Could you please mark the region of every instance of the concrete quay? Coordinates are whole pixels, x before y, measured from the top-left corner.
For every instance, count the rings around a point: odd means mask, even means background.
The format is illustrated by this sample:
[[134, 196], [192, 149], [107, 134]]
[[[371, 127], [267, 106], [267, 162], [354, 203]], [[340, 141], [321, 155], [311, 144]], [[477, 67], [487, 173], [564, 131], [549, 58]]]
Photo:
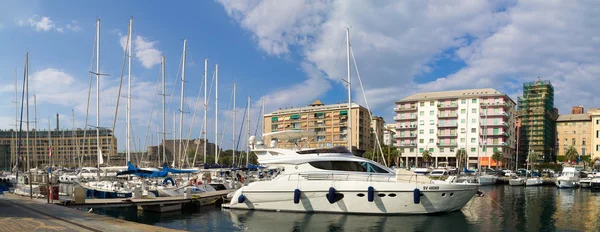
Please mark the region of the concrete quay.
[[22, 231], [71, 231], [75, 232], [84, 231], [138, 231], [143, 232], [166, 231], [180, 231], [161, 227], [136, 223], [74, 209], [52, 204], [47, 204], [45, 199], [31, 199], [12, 194], [6, 193], [0, 197], [0, 231], [9, 231], [13, 232]]

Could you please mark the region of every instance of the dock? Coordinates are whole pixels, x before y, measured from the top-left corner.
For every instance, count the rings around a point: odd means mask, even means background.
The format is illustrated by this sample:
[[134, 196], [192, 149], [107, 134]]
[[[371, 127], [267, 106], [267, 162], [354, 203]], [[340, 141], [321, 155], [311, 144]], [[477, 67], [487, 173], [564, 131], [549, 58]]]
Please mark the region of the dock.
[[107, 216], [90, 213], [80, 210], [64, 207], [54, 204], [47, 204], [45, 200], [41, 199], [32, 199], [12, 194], [5, 193], [0, 199], [0, 231], [71, 231], [75, 232], [82, 231], [135, 231], [146, 232], [163, 231], [167, 232], [180, 230], [176, 230], [155, 226], [142, 224], [118, 219]]

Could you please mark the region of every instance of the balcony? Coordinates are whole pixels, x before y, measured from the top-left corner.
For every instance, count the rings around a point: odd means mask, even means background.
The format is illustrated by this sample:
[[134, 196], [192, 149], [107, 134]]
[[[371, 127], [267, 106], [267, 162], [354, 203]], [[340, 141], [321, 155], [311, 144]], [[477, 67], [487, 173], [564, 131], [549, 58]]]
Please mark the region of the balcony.
[[496, 134], [482, 134], [479, 136], [496, 137], [509, 137], [508, 133], [504, 132]]
[[397, 147], [416, 147], [416, 143], [402, 143]]
[[480, 102], [480, 106], [485, 107], [483, 108], [490, 107], [507, 107], [505, 108], [511, 107], [509, 103], [505, 102], [492, 102], [486, 103], [482, 102], [481, 104]]
[[415, 138], [418, 136], [415, 134], [407, 134], [403, 135], [394, 135], [394, 138]]
[[437, 105], [438, 109], [445, 109], [458, 108], [458, 104], [454, 103], [450, 103], [452, 104], [439, 104]]
[[400, 117], [396, 116], [395, 115], [393, 119], [396, 121], [412, 120], [414, 120], [418, 118], [415, 114], [414, 116]]
[[401, 112], [412, 111], [416, 111], [417, 109], [416, 105], [415, 107], [406, 107], [394, 108], [394, 112]]
[[443, 137], [455, 137], [458, 135], [455, 133], [438, 133], [437, 136], [438, 137], [442, 138]]
[[435, 144], [439, 147], [456, 147], [457, 145], [457, 143], [437, 143]]
[[495, 123], [485, 124], [481, 124], [480, 127], [509, 127], [509, 126], [506, 122], [503, 122], [499, 123]]
[[458, 114], [454, 113], [456, 114], [438, 114], [438, 116], [436, 117], [441, 118], [457, 118], [458, 116]]
[[445, 123], [447, 124], [438, 123], [437, 127], [440, 128], [448, 128], [457, 127], [457, 123]]
[[487, 144], [486, 146], [491, 147], [495, 147], [502, 146], [500, 147], [504, 146], [508, 146], [508, 144], [504, 142], [500, 143]]
[[417, 125], [406, 125], [404, 126], [400, 126], [395, 129], [397, 130], [415, 130], [417, 129]]
[[499, 117], [508, 118], [509, 116], [509, 114], [505, 112], [491, 112], [486, 115], [485, 113], [480, 113], [481, 117]]

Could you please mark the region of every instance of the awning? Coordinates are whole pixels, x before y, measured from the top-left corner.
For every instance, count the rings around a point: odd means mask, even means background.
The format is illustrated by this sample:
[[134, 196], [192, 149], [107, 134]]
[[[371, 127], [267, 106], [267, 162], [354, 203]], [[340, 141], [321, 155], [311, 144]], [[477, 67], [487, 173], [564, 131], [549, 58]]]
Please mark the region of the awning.
[[347, 110], [342, 110], [341, 112], [340, 110], [340, 115], [347, 115]]
[[325, 114], [322, 112], [318, 112], [314, 114], [317, 116], [322, 116]]
[[294, 115], [292, 115], [291, 114], [290, 119], [299, 119], [300, 117], [300, 115], [298, 114]]
[[278, 121], [278, 117], [273, 117], [271, 118], [272, 122], [277, 122]]

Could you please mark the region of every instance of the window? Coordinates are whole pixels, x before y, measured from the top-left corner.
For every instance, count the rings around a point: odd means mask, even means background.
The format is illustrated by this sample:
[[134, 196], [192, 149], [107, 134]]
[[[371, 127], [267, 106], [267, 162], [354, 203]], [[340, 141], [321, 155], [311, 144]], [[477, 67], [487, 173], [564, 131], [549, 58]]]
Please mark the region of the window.
[[434, 101], [430, 101], [430, 106], [434, 106], [435, 102]]
[[455, 148], [450, 148], [450, 152], [455, 152]]
[[576, 145], [576, 139], [574, 138], [572, 138], [572, 145]]
[[576, 131], [574, 129], [573, 134], [576, 134]]
[[494, 135], [498, 135], [499, 133], [499, 128], [495, 128], [494, 127], [493, 132]]
[[410, 148], [409, 152], [412, 152], [410, 153], [414, 152], [414, 148]]
[[423, 153], [424, 152], [424, 148], [419, 148], [419, 153]]
[[434, 115], [434, 111], [432, 109], [430, 112], [430, 116], [433, 116]]
[[465, 119], [461, 119], [461, 124], [465, 124], [466, 119], [465, 121]]
[[471, 138], [471, 143], [476, 143], [476, 138]]
[[586, 134], [586, 130], [583, 130], [582, 133], [583, 134], [585, 135]]
[[495, 114], [499, 114], [500, 113], [499, 109], [500, 110], [499, 108], [495, 108], [494, 111]]
[[429, 139], [429, 143], [434, 143], [434, 139]]
[[430, 119], [432, 120], [429, 120], [429, 125], [434, 125], [434, 120]]
[[486, 152], [487, 148], [485, 147], [483, 147], [482, 150], [482, 152]]
[[472, 99], [472, 103], [476, 103], [477, 101], [477, 99]]
[[494, 152], [498, 151], [498, 149], [499, 148], [495, 147], [493, 149]]
[[419, 114], [420, 116], [424, 116], [424, 111], [420, 111]]
[[476, 148], [471, 148], [471, 152], [476, 152]]
[[429, 129], [429, 134], [434, 134], [434, 129]]
[[424, 120], [420, 120], [419, 123], [419, 125], [424, 125]]
[[443, 148], [439, 148], [439, 152], [442, 153], [443, 153], [445, 149]]
[[424, 143], [424, 139], [419, 139], [419, 143], [422, 143], [420, 144]]
[[494, 125], [499, 125], [499, 120], [500, 119], [496, 118], [494, 120]]
[[451, 139], [450, 140], [450, 144], [453, 145], [455, 144], [455, 139], [453, 138]]
[[461, 128], [461, 133], [465, 133], [465, 128]]
[[476, 119], [474, 117], [471, 121], [471, 123], [476, 123]]
[[315, 168], [325, 170], [349, 171], [354, 172], [363, 172], [384, 173], [390, 173], [382, 168], [381, 168], [374, 164], [367, 162], [363, 162], [341, 161], [313, 161], [308, 163]]
[[568, 139], [565, 138], [564, 143], [565, 147], [568, 143]]
[[597, 130], [596, 133], [596, 138], [600, 138], [600, 130]]
[[465, 142], [465, 138], [460, 138], [460, 142], [463, 143]]
[[434, 152], [434, 148], [429, 148], [429, 152], [432, 153]]
[[497, 103], [499, 102], [499, 98], [494, 98], [494, 102]]
[[466, 104], [466, 99], [461, 99], [461, 104]]
[[466, 113], [466, 109], [461, 109], [461, 114], [465, 114]]
[[471, 128], [471, 133], [476, 133], [476, 128]]
[[586, 145], [586, 140], [584, 137], [582, 140], [582, 145]]
[[424, 130], [422, 128], [420, 131], [419, 129], [419, 134], [424, 134]]
[[420, 102], [420, 106], [423, 107], [425, 103], [426, 102]]

